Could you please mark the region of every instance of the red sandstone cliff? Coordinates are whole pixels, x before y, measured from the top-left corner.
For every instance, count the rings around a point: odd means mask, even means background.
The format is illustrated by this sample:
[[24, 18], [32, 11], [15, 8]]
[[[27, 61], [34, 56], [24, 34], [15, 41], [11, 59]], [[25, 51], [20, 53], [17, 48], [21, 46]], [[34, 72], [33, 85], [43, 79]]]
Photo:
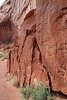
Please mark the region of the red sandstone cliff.
[[28, 0], [18, 0], [20, 1], [15, 0], [11, 0], [11, 9], [9, 13], [10, 17], [11, 15], [11, 20], [14, 26], [13, 29], [13, 31], [15, 26], [16, 33], [17, 33], [15, 37], [15, 42], [13, 47], [9, 54], [8, 63], [8, 71], [10, 74], [17, 75], [18, 78], [21, 86], [22, 86], [28, 82], [31, 84], [32, 82], [36, 84], [37, 84], [38, 81], [40, 81], [44, 84], [50, 85], [53, 90], [56, 91], [61, 92], [65, 94], [67, 94], [67, 0]]
[[10, 5], [10, 1], [8, 0], [6, 0], [0, 8], [0, 42], [4, 42], [9, 40], [10, 41], [12, 37], [13, 31], [12, 33], [12, 28], [10, 20], [10, 16], [8, 16], [8, 14], [11, 8]]
[[39, 0], [35, 0], [37, 1], [36, 18], [37, 29], [36, 37], [38, 45], [40, 49], [41, 55], [43, 66], [46, 66], [46, 68], [50, 76], [52, 88], [55, 91], [60, 91], [65, 94], [67, 94], [67, 0], [58, 0], [60, 1], [54, 0], [45, 0], [43, 1]]

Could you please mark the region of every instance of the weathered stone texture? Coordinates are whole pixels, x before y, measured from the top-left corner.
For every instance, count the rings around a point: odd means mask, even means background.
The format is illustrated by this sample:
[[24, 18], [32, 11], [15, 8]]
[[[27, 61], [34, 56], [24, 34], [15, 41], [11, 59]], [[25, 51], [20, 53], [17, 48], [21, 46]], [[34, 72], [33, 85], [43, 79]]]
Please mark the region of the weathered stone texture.
[[[42, 80], [43, 84], [46, 84], [46, 82], [49, 87], [49, 81], [48, 79], [46, 70], [43, 68], [43, 66], [40, 61], [40, 52], [37, 45], [36, 38], [36, 29], [35, 16], [33, 12], [33, 16], [32, 14], [28, 19], [24, 21], [21, 27], [22, 27], [22, 31], [21, 29], [22, 34], [20, 36], [16, 36], [16, 40], [14, 44], [13, 48], [10, 52], [9, 54], [8, 65], [8, 71], [10, 74], [17, 75], [18, 78], [20, 82], [20, 85], [23, 86], [27, 83], [32, 84], [32, 82], [35, 83], [35, 79], [37, 80], [37, 84], [40, 80], [41, 82]], [[39, 73], [38, 75], [36, 74]], [[44, 77], [44, 79], [42, 78], [43, 77]], [[42, 75], [42, 77], [41, 76]]]
[[0, 41], [3, 42], [4, 42], [11, 39], [12, 37], [13, 31], [12, 33], [12, 28], [10, 20], [10, 16], [9, 18], [8, 14], [10, 10], [10, 1], [8, 0], [6, 0], [2, 6], [0, 8]]
[[55, 91], [60, 91], [64, 93], [65, 94], [67, 94], [67, 0], [58, 0], [60, 1], [54, 0], [35, 0], [37, 1], [36, 18], [37, 32], [36, 36], [37, 42], [39, 46], [41, 52], [43, 65], [47, 67], [46, 68], [49, 74], [51, 79], [52, 89]]
[[[16, 27], [18, 31], [22, 30], [20, 29], [22, 24], [24, 21], [25, 20], [27, 20], [25, 19], [32, 15], [34, 11], [36, 8], [36, 0], [18, 0], [20, 1], [16, 0], [11, 0], [11, 8], [12, 8], [9, 14], [10, 15], [11, 15], [12, 22], [13, 22]], [[20, 34], [22, 33], [18, 32], [18, 34]]]
[[67, 55], [67, 1], [65, 0], [26, 0], [11, 0], [11, 9], [9, 15], [10, 17], [11, 15], [11, 20], [15, 27], [17, 32], [15, 39], [14, 45], [12, 49], [9, 54], [8, 63], [8, 71], [10, 74], [17, 75], [18, 78], [21, 86], [23, 86], [27, 83], [29, 82], [31, 86], [32, 82], [35, 84], [37, 84], [39, 80], [40, 81], [44, 84], [50, 85], [53, 90], [56, 91], [61, 92], [65, 94], [67, 94]]

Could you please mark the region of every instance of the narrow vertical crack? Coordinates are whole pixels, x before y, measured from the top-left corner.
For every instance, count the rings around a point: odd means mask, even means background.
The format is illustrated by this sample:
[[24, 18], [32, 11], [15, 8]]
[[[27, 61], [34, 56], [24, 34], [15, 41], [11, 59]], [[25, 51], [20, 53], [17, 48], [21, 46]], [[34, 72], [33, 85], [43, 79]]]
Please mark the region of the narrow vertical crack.
[[33, 61], [34, 55], [34, 51], [37, 46], [38, 52], [39, 50], [40, 55], [39, 60], [41, 64], [42, 62], [41, 52], [40, 49], [36, 40], [36, 39], [35, 37], [33, 41], [33, 45], [32, 56], [32, 63]]
[[[32, 66], [35, 53], [35, 48], [37, 48], [37, 50], [38, 50], [40, 54], [39, 59], [39, 61], [42, 65], [42, 59], [40, 49], [37, 43], [37, 41], [35, 37], [33, 40], [33, 47], [32, 54], [31, 65]], [[32, 77], [33, 70], [31, 66], [31, 74]], [[31, 82], [31, 77], [30, 78], [29, 85]]]
[[44, 69], [48, 72], [47, 73], [49, 81], [49, 85], [52, 90], [52, 88], [51, 79], [48, 71], [46, 70], [48, 69], [44, 66], [43, 65]]
[[9, 53], [9, 71], [8, 71], [10, 74], [11, 66], [11, 50]]
[[40, 53], [40, 55], [39, 60], [42, 65], [42, 58], [40, 49], [38, 45], [38, 42], [37, 45], [38, 49]]

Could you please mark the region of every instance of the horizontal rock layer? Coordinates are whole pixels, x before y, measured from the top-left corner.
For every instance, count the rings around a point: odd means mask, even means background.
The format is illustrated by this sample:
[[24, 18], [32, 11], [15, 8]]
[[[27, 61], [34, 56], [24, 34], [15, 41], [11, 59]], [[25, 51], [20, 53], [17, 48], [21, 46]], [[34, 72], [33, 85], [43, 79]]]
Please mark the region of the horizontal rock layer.
[[[8, 63], [8, 71], [10, 74], [17, 75], [18, 78], [21, 86], [23, 86], [27, 83], [29, 82], [30, 86], [32, 83], [37, 84], [39, 80], [40, 81], [44, 84], [46, 84], [49, 86], [51, 86], [52, 90], [56, 91], [61, 92], [67, 95], [67, 56], [67, 17], [67, 1], [65, 0], [58, 0], [60, 1], [54, 0], [32, 0], [18, 0], [20, 1], [15, 0], [11, 0], [11, 9], [9, 13], [9, 16], [11, 16], [11, 21], [15, 27], [16, 32], [15, 36], [14, 40], [15, 39], [13, 47], [9, 54]], [[14, 27], [12, 27], [13, 29], [14, 31]]]

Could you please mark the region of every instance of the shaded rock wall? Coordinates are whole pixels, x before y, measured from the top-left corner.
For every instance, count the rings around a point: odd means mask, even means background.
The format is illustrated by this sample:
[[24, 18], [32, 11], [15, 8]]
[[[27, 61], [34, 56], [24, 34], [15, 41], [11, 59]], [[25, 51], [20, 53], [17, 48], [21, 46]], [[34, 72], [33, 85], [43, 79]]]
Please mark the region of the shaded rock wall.
[[13, 30], [12, 32], [12, 27], [11, 23], [10, 18], [8, 15], [9, 12], [11, 8], [10, 5], [10, 0], [6, 0], [0, 8], [0, 42], [10, 41], [12, 38]]
[[21, 86], [23, 86], [27, 83], [29, 82], [30, 86], [32, 83], [37, 84], [39, 80], [40, 81], [44, 84], [46, 84], [51, 87], [54, 91], [63, 92], [61, 93], [67, 94], [67, 66], [67, 57], [66, 59], [67, 53], [66, 54], [67, 50], [67, 24], [67, 4], [66, 0], [58, 0], [60, 1], [55, 0], [49, 1], [51, 0], [26, 0], [18, 0], [20, 1], [15, 0], [11, 0], [11, 9], [9, 13], [10, 17], [11, 15], [11, 20], [16, 29], [17, 33], [15, 36], [15, 39], [13, 47], [9, 54], [8, 63], [8, 72], [13, 75], [17, 75], [18, 78]]
[[12, 39], [12, 35], [13, 33], [10, 21], [7, 21], [5, 24], [4, 22], [0, 24], [0, 41], [2, 42], [11, 41]]

